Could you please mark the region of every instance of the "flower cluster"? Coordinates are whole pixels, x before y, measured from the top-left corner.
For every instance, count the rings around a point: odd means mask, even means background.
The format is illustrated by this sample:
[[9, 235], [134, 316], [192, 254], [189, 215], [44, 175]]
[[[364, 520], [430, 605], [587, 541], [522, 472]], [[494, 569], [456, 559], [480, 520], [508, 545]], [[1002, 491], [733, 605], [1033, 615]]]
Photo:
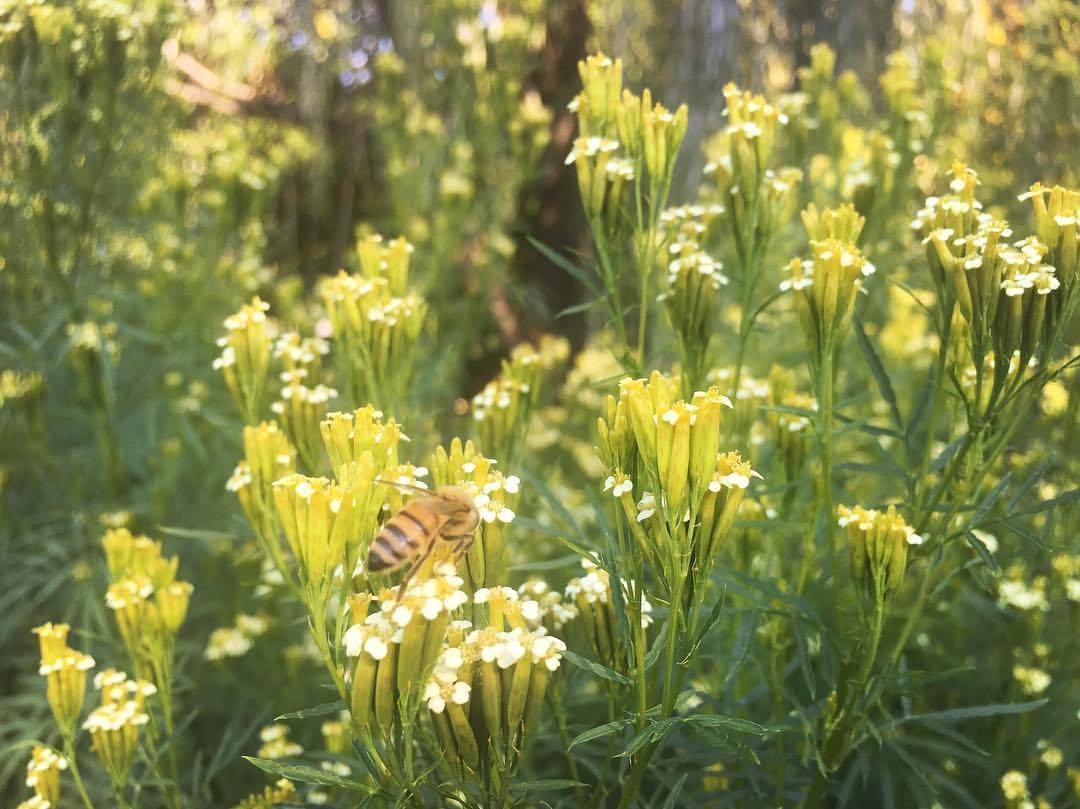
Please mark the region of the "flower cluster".
[[[573, 578], [567, 583], [564, 596], [566, 603], [574, 605], [579, 616], [587, 639], [598, 661], [615, 670], [622, 672], [629, 669], [629, 661], [624, 660], [617, 642], [617, 608], [611, 589], [610, 574], [596, 563], [594, 559], [582, 558], [581, 565], [585, 572], [582, 576]], [[620, 596], [623, 603], [629, 606], [631, 614], [638, 614], [642, 631], [652, 625], [652, 606], [641, 587], [634, 582], [621, 580]]]
[[305, 469], [312, 471], [320, 469], [322, 465], [323, 450], [320, 432], [320, 423], [326, 414], [328, 400], [338, 397], [338, 391], [321, 383], [309, 388], [302, 381], [307, 372], [300, 370], [282, 372], [282, 379], [285, 383], [280, 393], [280, 399], [271, 405], [271, 410], [279, 420], [301, 460]]
[[529, 630], [524, 621], [525, 608], [516, 591], [505, 587], [477, 590], [473, 602], [487, 607], [487, 622], [481, 629], [474, 629], [468, 621], [455, 622], [424, 690], [424, 697], [434, 726], [450, 762], [455, 766], [476, 772], [483, 761], [493, 760], [501, 767], [511, 771], [524, 748], [527, 733], [535, 728], [550, 675], [559, 669], [566, 643], [539, 627]]
[[357, 252], [361, 267], [361, 274], [349, 274], [343, 270], [336, 276], [325, 280], [321, 287], [322, 296], [331, 324], [335, 349], [352, 402], [395, 402], [409, 380], [417, 340], [427, 312], [426, 300], [407, 290], [408, 271], [412, 247], [402, 239], [396, 239], [384, 248], [379, 237], [370, 237], [359, 242]]
[[20, 804], [20, 809], [49, 809], [58, 805], [60, 793], [60, 773], [68, 768], [68, 760], [50, 747], [34, 745], [31, 758], [27, 765], [25, 785], [34, 791], [34, 797]]
[[389, 736], [402, 715], [406, 716], [421, 698], [429, 676], [436, 663], [453, 614], [470, 600], [462, 588], [464, 581], [451, 563], [442, 563], [435, 567], [429, 577], [411, 579], [404, 593], [398, 593], [399, 587], [391, 588], [381, 594], [378, 611], [368, 612], [372, 601], [366, 596], [353, 596], [350, 600], [350, 626], [342, 639], [347, 656], [357, 660], [351, 670], [350, 709], [353, 728], [358, 732], [373, 732]]
[[275, 723], [264, 727], [260, 730], [259, 737], [262, 743], [258, 752], [258, 757], [270, 759], [281, 759], [295, 757], [303, 753], [303, 747], [288, 738], [290, 730], [287, 725], [280, 723]]
[[268, 318], [269, 304], [256, 297], [252, 301], [224, 320], [226, 334], [217, 341], [222, 353], [213, 363], [214, 369], [222, 371], [231, 394], [246, 422], [252, 424], [257, 423], [262, 407], [272, 350], [272, 340], [276, 335], [276, 327]]
[[408, 287], [410, 263], [415, 248], [403, 237], [398, 237], [387, 242], [379, 234], [370, 234], [356, 241], [356, 253], [361, 272], [367, 278], [382, 278], [386, 280], [390, 294], [396, 296], [402, 296], [406, 294]]
[[95, 661], [91, 656], [70, 648], [66, 642], [70, 627], [66, 624], [47, 623], [32, 630], [38, 636], [40, 648], [40, 663], [39, 672], [47, 680], [47, 699], [62, 735], [71, 736], [84, 703], [87, 672], [94, 667]]
[[[165, 558], [162, 554], [162, 544], [144, 536], [135, 536], [126, 528], [108, 530], [102, 538], [111, 582], [105, 597], [106, 606], [113, 611], [121, 636], [133, 660], [141, 666], [160, 667], [171, 655], [175, 636], [185, 619], [193, 587], [190, 583], [176, 579], [178, 561], [177, 557]], [[158, 682], [159, 687], [165, 688], [164, 683]]]
[[462, 442], [456, 437], [451, 443], [449, 451], [442, 447], [437, 448], [429, 463], [435, 485], [459, 486], [471, 495], [479, 514], [480, 520], [473, 542], [465, 556], [462, 574], [466, 581], [466, 592], [474, 592], [480, 588], [505, 581], [506, 558], [505, 529], [516, 517], [515, 510], [520, 497], [520, 479], [516, 476], [495, 470], [495, 461], [480, 454], [471, 441]]
[[263, 617], [240, 613], [236, 617], [233, 626], [222, 627], [212, 630], [203, 653], [205, 660], [218, 661], [227, 658], [244, 656], [252, 647], [254, 639], [265, 633], [269, 623]]
[[841, 505], [838, 509], [838, 525], [845, 528], [848, 536], [852, 575], [857, 588], [870, 601], [880, 601], [900, 587], [903, 580], [909, 546], [920, 545], [924, 540], [904, 520], [891, 505], [885, 512], [859, 506], [849, 507]]
[[284, 372], [302, 372], [297, 378], [301, 380], [317, 378], [321, 369], [322, 358], [328, 354], [330, 349], [328, 342], [317, 336], [302, 337], [298, 331], [291, 331], [281, 334], [275, 341], [273, 347], [273, 358], [280, 360]]
[[[790, 277], [780, 284], [781, 291], [795, 291], [801, 321], [812, 359], [818, 363], [826, 353], [833, 353], [850, 326], [854, 311], [855, 295], [862, 287], [862, 280], [875, 272], [875, 266], [866, 259], [852, 241], [829, 236], [811, 241], [812, 257], [808, 259], [793, 259], [788, 267]], [[844, 233], [859, 233], [863, 219], [855, 215], [853, 209], [847, 208], [821, 216], [808, 208], [807, 227], [815, 232], [827, 233], [831, 229]]]
[[551, 588], [544, 579], [535, 578], [526, 581], [517, 589], [522, 601], [522, 615], [530, 629], [536, 629], [542, 626], [550, 632], [559, 632], [580, 613], [576, 604], [557, 590]]
[[620, 226], [619, 214], [628, 186], [632, 183], [636, 185], [635, 193], [647, 188], [647, 203], [657, 208], [649, 214], [649, 220], [658, 219], [670, 184], [676, 156], [686, 132], [688, 112], [684, 104], [673, 112], [655, 102], [647, 89], [639, 96], [623, 88], [622, 63], [602, 55], [593, 55], [578, 64], [583, 88], [570, 105], [577, 116], [581, 133], [566, 161], [577, 165], [579, 185], [586, 214], [594, 225], [600, 225], [603, 233], [612, 236]]
[[245, 426], [243, 433], [244, 459], [236, 467], [225, 488], [237, 495], [242, 509], [258, 540], [274, 559], [279, 559], [282, 552], [279, 525], [273, 503], [273, 482], [296, 471], [296, 452], [282, 429], [273, 421]]
[[932, 276], [948, 311], [954, 307], [963, 320], [956, 322], [958, 361], [969, 363], [975, 389], [975, 405], [990, 408], [1010, 380], [1017, 385], [1032, 361], [1042, 361], [1058, 340], [1059, 330], [1075, 306], [1075, 284], [1077, 245], [1075, 210], [1069, 214], [1070, 194], [1061, 189], [1051, 193], [1051, 203], [1058, 213], [1051, 215], [1045, 206], [1044, 191], [1039, 185], [1022, 198], [1032, 198], [1036, 214], [1036, 235], [1009, 243], [1013, 232], [1008, 223], [983, 212], [981, 203], [975, 198], [976, 174], [959, 162], [953, 166], [949, 195], [928, 198], [911, 226], [922, 236]]
[[728, 126], [707, 143], [706, 150], [709, 160], [703, 173], [715, 185], [706, 192], [714, 195], [726, 210], [739, 260], [740, 283], [751, 286], [756, 282], [759, 260], [776, 230], [785, 221], [795, 197], [795, 190], [802, 177], [801, 171], [793, 168], [773, 169], [771, 165], [779, 126], [787, 125], [787, 116], [763, 98], [728, 84], [724, 89]]
[[[609, 489], [618, 501], [629, 528], [668, 593], [688, 576], [707, 576], [721, 542], [733, 522], [740, 500], [754, 472], [736, 453], [720, 453], [722, 411], [732, 403], [715, 388], [695, 392], [688, 401], [678, 398], [679, 380], [655, 372], [649, 379], [623, 379], [618, 400], [609, 396], [605, 418], [598, 420], [599, 456], [609, 471]], [[640, 510], [634, 494], [635, 486], [643, 503]]]
[[721, 271], [722, 265], [703, 250], [699, 243], [691, 239], [679, 237], [668, 244], [666, 287], [658, 299], [664, 302], [670, 322], [678, 340], [683, 371], [691, 387], [703, 378], [708, 347], [713, 331], [717, 294], [721, 286], [728, 283], [728, 279]]
[[8, 402], [19, 401], [33, 401], [39, 397], [44, 386], [44, 377], [38, 372], [22, 373], [5, 368], [0, 374], [0, 408], [4, 407]]
[[569, 344], [565, 339], [546, 336], [540, 340], [539, 349], [527, 344], [518, 345], [512, 352], [509, 359], [503, 361], [501, 374], [472, 399], [472, 415], [479, 445], [498, 457], [512, 462], [524, 438], [539, 394], [540, 382], [544, 374], [564, 362], [569, 353]]
[[102, 693], [99, 707], [90, 713], [83, 726], [91, 736], [91, 744], [116, 789], [120, 790], [129, 778], [141, 727], [149, 722], [149, 715], [144, 709], [144, 699], [157, 693], [157, 688], [150, 682], [131, 680], [124, 673], [110, 669], [99, 673], [94, 680], [95, 687]]
[[233, 809], [272, 809], [277, 806], [293, 802], [297, 798], [296, 790], [291, 781], [282, 778], [272, 785], [265, 787], [262, 793], [249, 796], [236, 805]]

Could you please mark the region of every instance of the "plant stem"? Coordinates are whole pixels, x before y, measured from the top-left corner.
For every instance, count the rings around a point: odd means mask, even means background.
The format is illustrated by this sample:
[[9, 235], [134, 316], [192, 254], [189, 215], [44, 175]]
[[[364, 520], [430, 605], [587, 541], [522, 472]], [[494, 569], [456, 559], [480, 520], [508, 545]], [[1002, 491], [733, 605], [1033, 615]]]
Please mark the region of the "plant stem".
[[878, 654], [886, 610], [886, 602], [883, 594], [875, 592], [875, 602], [865, 646], [861, 653], [859, 668], [849, 690], [842, 688], [847, 694], [839, 699], [840, 713], [831, 729], [826, 734], [821, 747], [821, 758], [824, 765], [824, 772], [819, 770], [809, 792], [802, 805], [803, 809], [815, 809], [820, 803], [829, 782], [828, 773], [833, 772], [843, 763], [850, 751], [853, 733], [858, 727], [859, 709], [866, 697], [865, 690]]
[[93, 805], [87, 792], [77, 764], [72, 735], [65, 735], [63, 738], [63, 748], [65, 757], [67, 760], [80, 797], [85, 809], [93, 809]]
[[837, 619], [839, 598], [837, 552], [834, 527], [835, 523], [833, 495], [833, 463], [834, 345], [828, 344], [823, 347], [818, 368], [819, 408], [819, 440], [821, 464], [821, 506], [819, 510], [819, 519], [823, 519], [826, 542], [829, 558], [829, 569], [832, 582], [832, 610], [834, 627]]
[[564, 750], [571, 779], [576, 782], [574, 789], [575, 797], [580, 807], [585, 808], [587, 804], [585, 795], [580, 784], [580, 777], [576, 759], [569, 749], [571, 740], [568, 729], [566, 713], [564, 708], [563, 693], [561, 681], [557, 686], [554, 682], [548, 693], [548, 700], [551, 705], [562, 749]]
[[[660, 719], [666, 719], [673, 713], [674, 703], [677, 696], [675, 685], [676, 679], [676, 657], [682, 598], [682, 588], [687, 576], [677, 576], [669, 603], [669, 613], [666, 623], [666, 644], [664, 654], [664, 663], [666, 674], [662, 689], [662, 696], [660, 710]], [[620, 800], [619, 809], [629, 809], [639, 793], [645, 772], [654, 753], [659, 747], [659, 743], [652, 743], [644, 748], [635, 758]]]

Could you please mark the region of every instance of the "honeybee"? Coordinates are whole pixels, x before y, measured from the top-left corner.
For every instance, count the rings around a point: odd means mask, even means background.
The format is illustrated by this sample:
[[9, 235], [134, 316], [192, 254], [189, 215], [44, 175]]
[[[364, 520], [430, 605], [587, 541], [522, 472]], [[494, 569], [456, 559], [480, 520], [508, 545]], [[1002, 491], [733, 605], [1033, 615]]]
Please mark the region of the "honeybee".
[[373, 573], [389, 573], [410, 562], [409, 570], [398, 588], [398, 601], [402, 597], [413, 574], [431, 554], [438, 540], [454, 543], [453, 556], [455, 561], [465, 554], [471, 546], [479, 520], [479, 514], [470, 494], [463, 488], [455, 486], [442, 486], [432, 491], [415, 486], [384, 480], [375, 481], [419, 494], [382, 526], [370, 548], [366, 563], [367, 571]]

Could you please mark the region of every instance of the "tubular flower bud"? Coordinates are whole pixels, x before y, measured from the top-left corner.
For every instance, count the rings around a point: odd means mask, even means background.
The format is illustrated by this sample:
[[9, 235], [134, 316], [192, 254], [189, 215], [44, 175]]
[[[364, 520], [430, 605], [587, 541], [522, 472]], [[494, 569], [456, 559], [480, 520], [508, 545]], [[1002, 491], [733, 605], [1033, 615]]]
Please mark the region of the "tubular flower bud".
[[[322, 282], [320, 289], [328, 314], [347, 392], [352, 401], [395, 402], [408, 383], [415, 357], [416, 342], [427, 314], [427, 302], [415, 293], [394, 291], [403, 287], [400, 278], [409, 266], [400, 254], [404, 248], [396, 248], [395, 258], [380, 259], [378, 272], [395, 272], [393, 279], [383, 275], [349, 274], [343, 270], [337, 275]], [[368, 270], [373, 260], [368, 258]]]
[[303, 372], [301, 378], [317, 378], [321, 370], [322, 357], [329, 353], [329, 344], [321, 338], [315, 336], [303, 337], [295, 330], [280, 335], [274, 343], [273, 358], [280, 359], [285, 372]]
[[861, 287], [863, 278], [873, 274], [875, 269], [854, 244], [830, 238], [811, 242], [813, 256], [811, 260], [800, 261], [794, 260], [789, 267], [792, 276], [780, 284], [781, 291], [795, 291], [797, 298], [801, 320], [812, 355], [831, 350], [847, 331], [854, 311], [855, 294]]
[[[667, 587], [687, 573], [677, 566], [694, 558], [694, 570], [703, 574], [705, 565], [711, 564], [711, 550], [731, 526], [738, 497], [717, 523], [720, 513], [716, 512], [718, 464], [727, 464], [730, 456], [719, 452], [722, 435], [721, 412], [732, 405], [716, 386], [694, 393], [688, 402], [678, 398], [678, 380], [655, 373], [647, 380], [624, 379], [620, 384], [620, 399], [607, 402], [610, 421], [600, 419], [600, 457], [608, 463], [618, 456], [627, 466], [611, 467], [605, 488], [618, 498], [629, 531]], [[748, 482], [754, 473], [740, 460], [733, 461]], [[732, 471], [725, 467], [721, 477]]]
[[472, 413], [474, 425], [480, 445], [504, 460], [512, 460], [523, 441], [539, 392], [542, 375], [564, 361], [569, 351], [569, 344], [561, 338], [546, 337], [539, 351], [528, 343], [516, 346], [508, 360], [503, 360], [501, 374], [472, 399]]
[[583, 89], [572, 104], [579, 118], [581, 131], [586, 136], [601, 136], [613, 131], [622, 94], [622, 59], [613, 60], [602, 54], [595, 54], [578, 63], [578, 67]]
[[399, 424], [391, 418], [385, 420], [382, 412], [369, 405], [348, 413], [334, 412], [327, 415], [320, 425], [321, 434], [335, 475], [340, 477], [342, 467], [361, 458], [367, 454], [371, 456], [378, 470], [399, 465], [398, 446], [403, 441], [408, 441]]
[[129, 700], [121, 703], [111, 702], [104, 703], [90, 714], [82, 727], [90, 733], [92, 748], [99, 758], [115, 788], [120, 789], [125, 785], [129, 777], [139, 736], [139, 728], [149, 722], [149, 715], [143, 711], [135, 700]]
[[812, 202], [802, 213], [801, 217], [810, 240], [819, 241], [832, 238], [851, 245], [856, 243], [865, 223], [865, 218], [857, 213], [853, 205], [847, 204], [835, 209], [826, 209], [820, 212]]
[[273, 492], [278, 514], [290, 547], [299, 563], [302, 580], [308, 585], [323, 593], [329, 586], [333, 570], [345, 562], [345, 549], [347, 538], [355, 533], [354, 516], [355, 498], [352, 491], [322, 478], [313, 478], [293, 474], [274, 482]]
[[909, 546], [922, 544], [923, 538], [914, 532], [892, 506], [883, 512], [858, 506], [850, 507], [840, 505], [838, 509], [838, 524], [847, 531], [853, 578], [858, 589], [869, 600], [881, 600], [899, 588], [903, 579]]
[[266, 314], [269, 310], [269, 305], [257, 297], [225, 320], [226, 334], [217, 341], [223, 352], [213, 363], [214, 369], [223, 371], [229, 389], [241, 413], [249, 424], [254, 424], [258, 419], [262, 406], [271, 355], [271, 342], [275, 329]]
[[28, 763], [25, 782], [26, 786], [34, 790], [36, 797], [50, 806], [58, 806], [60, 791], [60, 773], [68, 767], [68, 762], [66, 758], [60, 755], [50, 747], [35, 745], [32, 751], [31, 759]]
[[575, 165], [582, 202], [587, 217], [591, 220], [603, 219], [613, 221], [615, 212], [620, 209], [626, 183], [634, 179], [633, 165], [627, 160], [618, 156], [621, 146], [619, 141], [608, 138], [583, 136], [576, 139], [572, 149], [565, 161], [566, 165]]
[[386, 243], [379, 234], [371, 234], [357, 241], [356, 252], [362, 275], [371, 279], [380, 278], [386, 280], [387, 288], [391, 295], [400, 296], [405, 295], [407, 291], [409, 267], [414, 248], [407, 240], [400, 236]]
[[272, 549], [272, 557], [280, 554], [280, 532], [273, 504], [273, 482], [296, 471], [295, 452], [284, 432], [275, 422], [262, 422], [258, 425], [245, 427], [243, 433], [244, 457], [226, 484], [226, 488], [237, 495], [246, 518], [260, 541]]
[[301, 384], [297, 376], [301, 372], [293, 371], [281, 375], [287, 384], [281, 389], [281, 399], [271, 404], [271, 410], [281, 421], [290, 440], [295, 447], [306, 469], [314, 471], [321, 467], [323, 449], [320, 431], [320, 423], [326, 414], [327, 402], [338, 395], [336, 390], [321, 384], [311, 388]]
[[[615, 606], [612, 597], [609, 574], [590, 559], [581, 559], [581, 565], [585, 572], [583, 576], [572, 579], [566, 585], [564, 597], [566, 602], [574, 604], [586, 635], [597, 659], [605, 665], [618, 671], [628, 671], [628, 663], [622, 659], [622, 654], [616, 643], [616, 623]], [[652, 606], [643, 592], [632, 582], [622, 581], [623, 602], [636, 608], [640, 590], [640, 627], [645, 630], [652, 622]]]

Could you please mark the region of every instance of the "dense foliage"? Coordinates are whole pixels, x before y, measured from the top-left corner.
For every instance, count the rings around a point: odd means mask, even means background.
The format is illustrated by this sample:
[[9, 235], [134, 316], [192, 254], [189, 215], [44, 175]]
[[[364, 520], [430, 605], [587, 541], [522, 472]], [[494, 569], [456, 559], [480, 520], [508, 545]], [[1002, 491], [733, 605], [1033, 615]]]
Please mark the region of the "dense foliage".
[[[0, 0], [0, 721], [0, 795], [21, 807], [345, 806], [775, 806], [1064, 807], [1080, 803], [1078, 411], [1080, 407], [1080, 10], [1064, 1], [907, 4], [879, 21], [897, 47], [856, 62], [838, 44], [791, 50], [806, 25], [767, 3], [394, 2]], [[683, 21], [712, 8], [726, 22], [705, 35], [730, 44], [729, 83], [672, 76]]]

